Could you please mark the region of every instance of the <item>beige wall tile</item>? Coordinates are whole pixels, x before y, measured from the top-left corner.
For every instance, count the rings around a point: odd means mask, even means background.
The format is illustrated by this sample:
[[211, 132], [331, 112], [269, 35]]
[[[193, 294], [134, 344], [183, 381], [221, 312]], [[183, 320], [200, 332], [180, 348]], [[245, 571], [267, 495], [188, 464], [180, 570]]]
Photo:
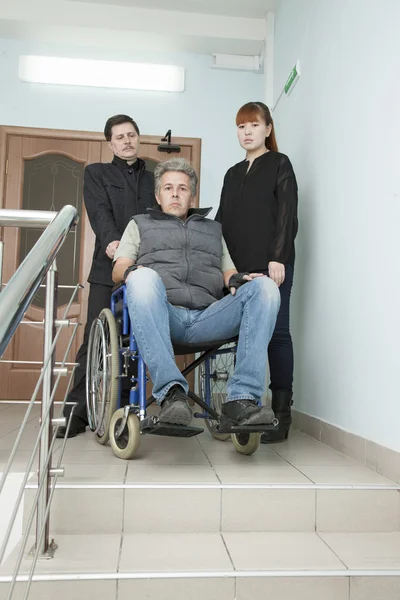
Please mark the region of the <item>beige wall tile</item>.
[[298, 411], [293, 411], [295, 427], [327, 445], [339, 451], [348, 457], [353, 459], [393, 481], [400, 483], [400, 453], [348, 432], [346, 432], [337, 427], [305, 414]]
[[369, 467], [374, 469], [379, 473], [392, 480], [400, 483], [400, 453], [399, 453], [370, 441], [367, 441], [367, 455], [366, 462]]
[[321, 440], [321, 420], [315, 417], [294, 410], [292, 411], [293, 417], [293, 424], [294, 428], [304, 432], [319, 441]]
[[366, 440], [360, 437], [342, 430], [337, 427], [324, 422], [321, 423], [321, 442], [328, 445], [362, 464], [365, 464], [366, 452]]
[[377, 463], [376, 465], [377, 455], [376, 457], [377, 451], [377, 447], [378, 445], [373, 442], [367, 439], [366, 444], [366, 466], [371, 469], [376, 471]]

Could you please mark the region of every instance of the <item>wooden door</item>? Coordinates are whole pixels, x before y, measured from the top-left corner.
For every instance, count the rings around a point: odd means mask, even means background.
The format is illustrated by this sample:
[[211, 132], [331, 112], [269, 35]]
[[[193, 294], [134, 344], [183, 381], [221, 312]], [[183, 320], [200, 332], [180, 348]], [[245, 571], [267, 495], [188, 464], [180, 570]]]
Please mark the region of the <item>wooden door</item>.
[[[7, 168], [3, 207], [13, 209], [60, 210], [63, 205], [70, 204], [77, 208], [80, 218], [77, 228], [69, 234], [57, 257], [60, 285], [74, 285], [79, 281], [86, 286], [76, 296], [69, 312], [70, 319], [84, 323], [86, 318], [88, 289], [86, 282], [92, 258], [94, 238], [82, 201], [83, 174], [86, 164], [100, 161], [102, 142], [12, 135], [8, 137]], [[37, 294], [23, 319], [33, 324], [24, 324], [19, 327], [3, 358], [16, 361], [41, 361], [43, 350], [43, 327], [34, 324], [44, 319], [45, 291], [42, 287]], [[15, 364], [0, 364], [1, 399], [30, 399], [40, 373], [40, 365]], [[3, 228], [4, 248], [4, 281], [7, 282], [40, 236], [43, 230], [10, 228]], [[61, 362], [72, 331], [72, 327], [62, 331], [57, 347], [56, 360]], [[58, 318], [62, 317], [73, 290], [60, 288], [58, 294]], [[79, 327], [78, 332], [67, 360], [73, 362], [83, 338], [83, 327]], [[64, 395], [68, 379], [62, 376], [56, 398], [61, 399]]]

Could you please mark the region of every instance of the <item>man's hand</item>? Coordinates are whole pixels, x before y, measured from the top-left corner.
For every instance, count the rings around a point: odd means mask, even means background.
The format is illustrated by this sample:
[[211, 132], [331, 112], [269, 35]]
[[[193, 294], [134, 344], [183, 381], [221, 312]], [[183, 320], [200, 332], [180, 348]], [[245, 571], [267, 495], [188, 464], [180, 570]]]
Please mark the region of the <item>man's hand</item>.
[[271, 261], [268, 265], [268, 269], [269, 277], [279, 286], [284, 282], [285, 278], [285, 265], [281, 263], [273, 261]]
[[238, 288], [255, 278], [259, 277], [263, 277], [265, 275], [258, 273], [236, 273], [231, 276], [229, 280], [228, 287], [232, 295], [235, 295]]
[[106, 249], [106, 255], [112, 260], [113, 260], [115, 253], [120, 243], [120, 241], [114, 241], [109, 243]]

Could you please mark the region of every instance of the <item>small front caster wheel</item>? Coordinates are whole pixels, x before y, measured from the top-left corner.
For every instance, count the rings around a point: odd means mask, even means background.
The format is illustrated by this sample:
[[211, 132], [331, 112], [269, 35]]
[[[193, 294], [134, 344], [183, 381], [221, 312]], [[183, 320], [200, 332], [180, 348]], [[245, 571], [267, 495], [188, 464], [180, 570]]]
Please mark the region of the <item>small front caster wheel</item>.
[[261, 433], [247, 433], [243, 432], [243, 433], [232, 434], [231, 436], [232, 442], [235, 448], [238, 453], [246, 455], [250, 455], [254, 453], [258, 448], [260, 444], [261, 437]]
[[140, 445], [140, 430], [138, 417], [132, 413], [129, 414], [127, 420], [124, 430], [118, 439], [116, 438], [116, 434], [121, 424], [124, 414], [124, 409], [122, 408], [115, 412], [111, 418], [109, 431], [110, 443], [113, 451], [116, 456], [121, 459], [128, 460], [134, 457]]

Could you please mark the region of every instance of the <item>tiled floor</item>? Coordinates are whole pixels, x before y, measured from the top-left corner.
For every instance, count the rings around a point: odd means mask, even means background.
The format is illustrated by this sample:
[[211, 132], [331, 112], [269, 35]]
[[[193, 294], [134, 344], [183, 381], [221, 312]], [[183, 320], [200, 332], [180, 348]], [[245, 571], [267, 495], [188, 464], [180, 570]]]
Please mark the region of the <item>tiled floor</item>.
[[[248, 600], [271, 597], [275, 600], [397, 600], [400, 596], [400, 499], [398, 485], [300, 432], [293, 431], [288, 442], [262, 447], [252, 456], [239, 456], [230, 442], [217, 442], [206, 432], [194, 438], [182, 439], [143, 436], [137, 458], [126, 462], [116, 459], [110, 448], [98, 445], [90, 432], [68, 441], [62, 462], [66, 475], [59, 480], [52, 507], [51, 530], [59, 546], [54, 560], [40, 562], [36, 573], [63, 576], [70, 573], [92, 574], [93, 581], [85, 579], [65, 583], [34, 582], [30, 599], [91, 597], [124, 600], [136, 597], [145, 599]], [[23, 406], [0, 405], [0, 467], [5, 464], [23, 414]], [[38, 428], [39, 407], [35, 407], [17, 456], [16, 467], [20, 472]], [[31, 503], [37, 481], [33, 477], [26, 492], [26, 509]], [[2, 568], [2, 573], [9, 572], [14, 560], [12, 556]], [[5, 584], [0, 581], [0, 600], [6, 597]], [[23, 585], [19, 584], [15, 598], [23, 597]], [[58, 458], [61, 441], [57, 440], [54, 459]], [[100, 586], [97, 577], [103, 577], [107, 576]], [[30, 565], [29, 561], [23, 561], [25, 571]]]
[[[207, 431], [199, 436], [187, 439], [168, 438], [155, 436], [143, 436], [137, 456], [132, 461], [124, 462], [114, 456], [109, 446], [104, 447], [98, 444], [90, 432], [68, 441], [63, 460], [66, 470], [64, 482], [142, 482], [187, 483], [214, 482], [228, 484], [259, 484], [311, 484], [395, 485], [393, 482], [300, 432], [293, 430], [288, 441], [280, 444], [261, 445], [258, 451], [250, 457], [239, 455], [230, 442], [219, 442], [213, 439]], [[18, 432], [18, 428], [26, 409], [26, 405], [0, 403], [0, 468], [5, 464]], [[34, 406], [32, 413], [16, 457], [19, 465], [23, 465], [38, 431], [40, 406]], [[54, 447], [56, 460], [62, 440], [57, 440]]]

